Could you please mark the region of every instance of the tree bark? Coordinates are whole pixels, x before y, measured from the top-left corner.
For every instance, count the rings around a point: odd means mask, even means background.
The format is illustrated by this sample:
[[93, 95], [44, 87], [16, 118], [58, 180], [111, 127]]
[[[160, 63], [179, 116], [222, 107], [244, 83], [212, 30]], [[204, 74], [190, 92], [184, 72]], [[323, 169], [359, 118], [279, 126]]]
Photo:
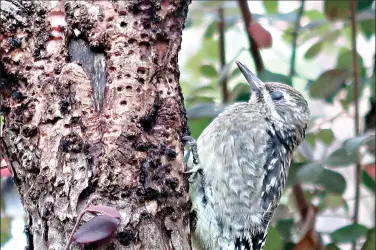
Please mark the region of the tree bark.
[[[182, 136], [189, 134], [179, 81], [178, 54], [180, 48], [182, 32], [190, 0], [97, 1], [60, 1], [54, 6], [50, 1], [37, 1], [1, 0], [1, 55], [0, 110], [5, 116], [5, 125], [1, 144], [9, 159], [14, 180], [19, 190], [24, 208], [29, 216], [29, 250], [57, 250], [64, 249], [78, 215], [89, 202], [116, 207], [121, 215], [121, 223], [113, 237], [99, 245], [98, 249], [190, 249], [189, 236], [189, 201], [183, 161]], [[79, 244], [74, 243], [70, 249], [84, 249]], [[83, 222], [91, 219], [92, 215], [84, 215]]]

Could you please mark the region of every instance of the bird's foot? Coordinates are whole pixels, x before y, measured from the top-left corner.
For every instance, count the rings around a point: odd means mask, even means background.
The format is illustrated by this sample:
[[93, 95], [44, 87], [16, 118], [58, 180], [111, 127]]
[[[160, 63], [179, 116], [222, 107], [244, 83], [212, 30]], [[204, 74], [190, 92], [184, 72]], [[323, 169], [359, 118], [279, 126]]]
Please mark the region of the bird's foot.
[[190, 152], [192, 152], [193, 159], [193, 163], [196, 165], [199, 165], [199, 159], [197, 145], [196, 140], [191, 136], [185, 136], [182, 138], [184, 146], [187, 150], [188, 152], [184, 160], [185, 163], [187, 163], [190, 155]]
[[190, 183], [195, 182], [193, 181], [197, 179], [197, 175], [202, 175], [202, 170], [199, 165], [193, 165], [195, 166], [191, 168], [184, 172], [184, 174], [186, 174], [190, 175], [190, 178], [188, 179]]

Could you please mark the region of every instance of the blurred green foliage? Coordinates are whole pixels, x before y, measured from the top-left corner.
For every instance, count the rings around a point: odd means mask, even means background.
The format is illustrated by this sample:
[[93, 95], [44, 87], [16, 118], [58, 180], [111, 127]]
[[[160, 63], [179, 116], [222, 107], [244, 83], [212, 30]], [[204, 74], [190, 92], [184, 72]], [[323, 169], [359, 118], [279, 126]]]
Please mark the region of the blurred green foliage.
[[1, 238], [0, 239], [1, 246], [5, 243], [10, 239], [10, 228], [11, 218], [9, 217], [5, 217], [0, 219], [1, 226], [0, 235]]
[[[248, 2], [254, 21], [266, 24], [264, 28], [272, 27], [273, 45], [271, 49], [261, 50], [261, 54], [264, 58], [265, 70], [257, 75], [264, 81], [276, 81], [291, 85], [301, 90], [309, 101], [319, 100], [328, 105], [340, 104], [339, 113], [323, 117], [313, 117], [308, 129], [305, 143], [296, 154], [290, 170], [287, 188], [281, 203], [288, 206], [288, 214], [274, 221], [269, 233], [265, 250], [293, 249], [298, 250], [298, 242], [304, 240], [300, 230], [301, 224], [291, 191], [292, 187], [298, 183], [302, 184], [305, 198], [319, 209], [319, 215], [328, 211], [342, 211], [343, 217], [348, 219], [348, 225], [331, 232], [318, 232], [320, 236], [329, 238], [330, 243], [326, 245], [326, 249], [342, 249], [344, 243], [350, 243], [356, 239], [365, 242], [362, 249], [375, 249], [375, 229], [359, 224], [350, 224], [353, 213], [344, 197], [345, 192], [349, 185], [341, 170], [348, 168], [354, 174], [353, 164], [367, 154], [360, 150], [365, 147], [372, 148], [369, 143], [375, 140], [374, 130], [356, 137], [349, 136], [344, 142], [340, 143], [331, 127], [319, 125], [323, 120], [329, 125], [343, 115], [353, 116], [354, 97], [353, 88], [353, 75], [352, 32], [350, 20], [350, 1], [325, 0], [315, 8], [307, 7], [307, 1], [301, 17], [298, 15], [301, 2], [295, 1], [290, 11], [286, 11], [281, 6], [286, 6], [288, 2], [265, 0]], [[181, 80], [192, 135], [197, 138], [211, 121], [228, 105], [234, 102], [247, 101], [249, 97], [249, 88], [233, 61], [239, 59], [255, 72], [255, 68], [246, 38], [242, 16], [236, 1], [201, 1], [192, 3], [183, 40], [190, 34], [194, 34], [195, 49], [189, 48], [193, 51], [181, 66], [182, 75]], [[357, 1], [358, 48], [375, 39], [375, 5], [374, 0]], [[375, 64], [371, 67], [365, 63], [375, 59], [375, 46], [368, 46], [368, 54], [357, 52], [360, 83], [360, 101], [369, 96], [375, 102]], [[220, 66], [219, 34], [217, 13], [219, 8], [224, 8], [225, 35], [226, 39], [226, 66]], [[376, 185], [374, 176], [363, 169], [362, 174], [362, 186], [374, 194]], [[287, 51], [296, 51], [297, 59], [293, 75], [289, 75], [290, 55]], [[321, 158], [313, 157], [316, 148], [331, 148]], [[230, 100], [224, 104], [221, 96], [225, 81]], [[296, 42], [297, 46], [293, 47], [296, 18], [301, 19]], [[369, 212], [374, 213], [376, 208], [370, 207]]]

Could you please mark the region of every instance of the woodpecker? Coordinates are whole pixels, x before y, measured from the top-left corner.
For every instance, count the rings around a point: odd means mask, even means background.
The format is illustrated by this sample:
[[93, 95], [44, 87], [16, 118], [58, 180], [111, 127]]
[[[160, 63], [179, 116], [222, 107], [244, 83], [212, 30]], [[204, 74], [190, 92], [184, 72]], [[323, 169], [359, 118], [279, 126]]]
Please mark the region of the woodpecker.
[[191, 145], [187, 160], [187, 164], [189, 176], [189, 193], [192, 205], [191, 225], [192, 229], [192, 244], [196, 249], [209, 250], [263, 250], [271, 219], [275, 210], [278, 205], [285, 186], [293, 152], [305, 138], [305, 133], [310, 115], [308, 104], [300, 92], [285, 84], [273, 82], [264, 83], [241, 63], [237, 61], [237, 65], [251, 87], [250, 101], [232, 104], [219, 114], [201, 134], [196, 143], [192, 137], [184, 137], [186, 145]]

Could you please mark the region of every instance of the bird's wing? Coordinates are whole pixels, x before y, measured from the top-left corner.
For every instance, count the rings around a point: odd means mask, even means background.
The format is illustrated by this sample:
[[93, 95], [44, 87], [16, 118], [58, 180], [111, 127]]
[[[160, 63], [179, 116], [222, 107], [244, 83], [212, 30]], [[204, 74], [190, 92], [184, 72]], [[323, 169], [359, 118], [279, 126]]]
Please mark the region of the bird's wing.
[[262, 250], [265, 244], [271, 219], [277, 206], [278, 206], [281, 195], [286, 183], [288, 170], [288, 165], [290, 164], [287, 150], [284, 146], [280, 139], [273, 133], [269, 132], [270, 138], [268, 145], [268, 152], [273, 152], [269, 154], [265, 163], [264, 168], [263, 191], [261, 195], [261, 199], [262, 205], [265, 210], [265, 214], [263, 216], [263, 221], [265, 228], [264, 232], [260, 232], [254, 235], [252, 239], [253, 250]]
[[266, 240], [271, 219], [275, 210], [278, 205], [280, 198], [286, 182], [288, 169], [287, 168], [290, 163], [287, 151], [283, 144], [277, 136], [270, 131], [268, 131], [270, 136], [268, 141], [267, 156], [263, 167], [264, 175], [262, 186], [261, 201], [261, 205], [264, 211], [262, 224], [264, 225], [258, 232], [248, 232], [251, 236], [249, 240], [245, 239], [236, 239], [235, 246], [235, 250], [241, 249], [242, 250], [263, 250]]
[[[252, 155], [257, 158], [262, 167], [263, 177], [262, 185], [261, 206], [260, 210], [265, 211], [262, 216], [262, 226], [255, 230], [250, 226], [249, 232], [244, 232], [244, 238], [238, 238], [235, 240], [234, 247], [230, 250], [262, 250], [265, 244], [269, 226], [272, 216], [280, 198], [285, 182], [284, 170], [285, 166], [285, 149], [278, 137], [268, 131], [268, 135], [262, 135], [263, 131], [259, 131], [259, 134], [255, 135], [258, 130], [253, 129], [265, 126], [266, 129], [272, 129], [272, 127], [266, 127], [264, 121], [255, 120], [250, 122], [245, 126], [243, 131], [238, 131], [243, 134], [237, 138], [237, 144], [245, 154], [249, 153], [249, 149], [257, 145], [263, 146], [265, 142], [267, 146], [261, 154], [254, 153], [248, 155]], [[250, 161], [255, 161], [255, 159], [246, 158]], [[245, 237], [245, 235], [249, 235], [251, 237]], [[268, 141], [263, 142], [265, 139]], [[253, 144], [251, 147], [250, 143]], [[261, 155], [266, 157], [261, 157]]]
[[243, 238], [244, 239], [237, 238], [235, 242], [235, 250], [253, 250], [251, 243], [247, 240]]

